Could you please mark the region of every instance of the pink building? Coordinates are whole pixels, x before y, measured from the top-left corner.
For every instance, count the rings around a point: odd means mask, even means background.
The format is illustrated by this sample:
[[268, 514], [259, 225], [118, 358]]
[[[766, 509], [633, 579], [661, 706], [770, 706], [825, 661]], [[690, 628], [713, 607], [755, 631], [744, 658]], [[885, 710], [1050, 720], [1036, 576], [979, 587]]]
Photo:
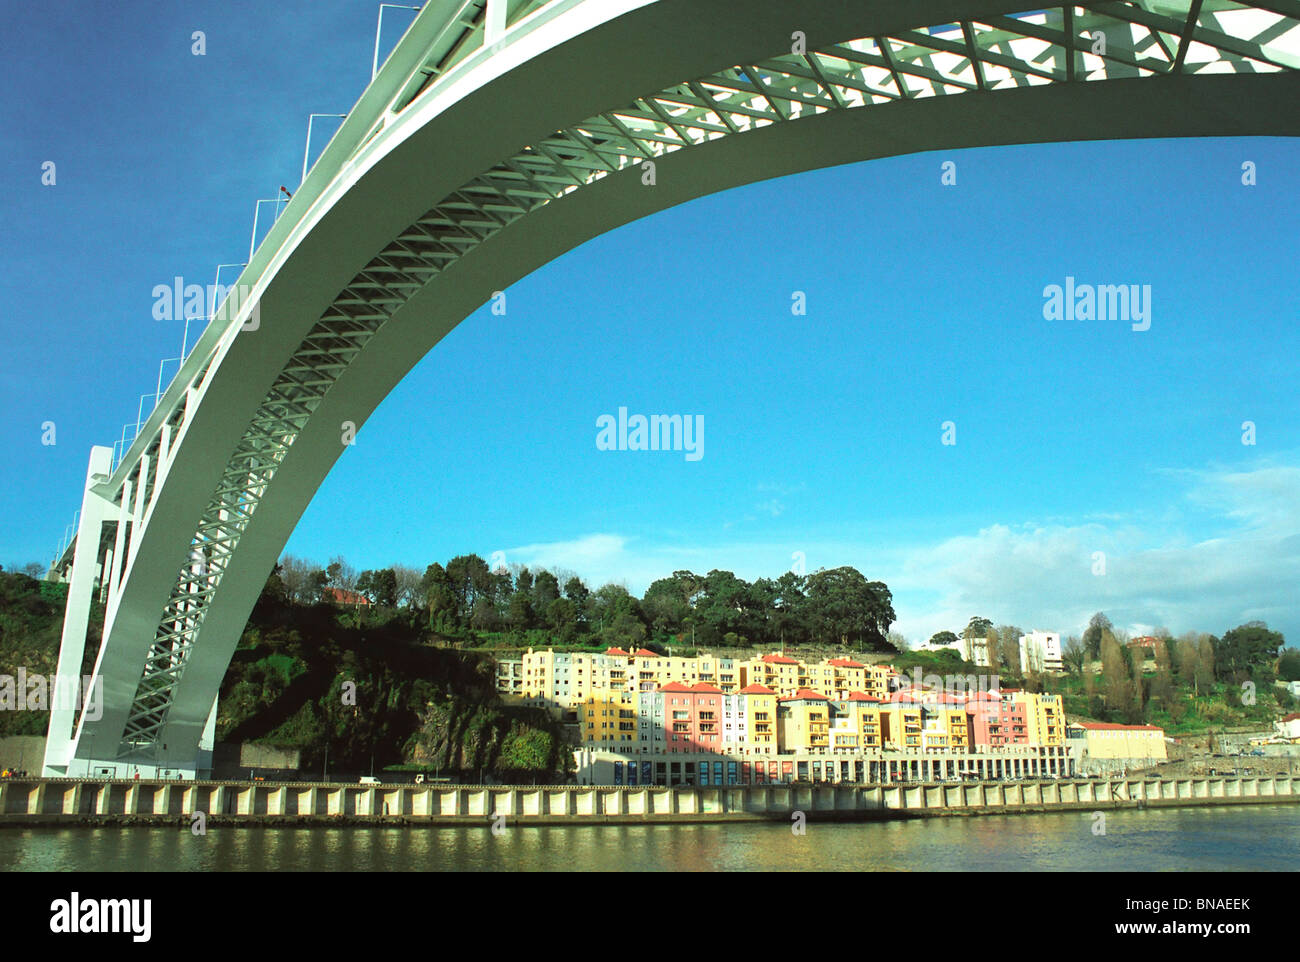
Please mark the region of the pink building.
[[1026, 703], [1014, 700], [1015, 689], [1003, 689], [998, 691], [976, 693], [970, 696], [966, 703], [971, 744], [997, 746], [1029, 744]]
[[718, 753], [723, 750], [722, 737], [723, 692], [718, 688], [702, 682], [690, 687], [678, 682], [672, 682], [657, 689], [663, 695], [663, 716], [662, 721], [667, 751], [671, 753]]

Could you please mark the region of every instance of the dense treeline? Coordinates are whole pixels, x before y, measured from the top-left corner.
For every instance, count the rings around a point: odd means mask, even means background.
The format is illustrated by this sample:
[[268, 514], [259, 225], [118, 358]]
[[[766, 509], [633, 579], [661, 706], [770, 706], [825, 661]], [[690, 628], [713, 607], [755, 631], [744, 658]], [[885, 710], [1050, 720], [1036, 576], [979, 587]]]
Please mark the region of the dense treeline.
[[430, 629], [447, 636], [507, 632], [523, 639], [529, 631], [544, 630], [559, 644], [583, 643], [638, 646], [670, 636], [700, 646], [837, 645], [861, 651], [896, 651], [888, 630], [896, 618], [889, 589], [848, 566], [801, 575], [792, 572], [748, 582], [728, 571], [714, 570], [705, 575], [680, 570], [654, 582], [640, 599], [619, 585], [607, 584], [593, 591], [578, 576], [518, 566], [492, 569], [482, 557], [472, 554], [429, 565], [423, 575], [399, 566], [356, 573], [339, 557], [323, 569], [294, 558], [285, 558], [276, 575], [287, 598], [301, 602], [317, 601], [333, 589], [358, 592], [376, 606], [419, 612]]
[[[352, 611], [322, 603], [312, 605], [290, 602], [278, 576], [272, 576], [256, 604], [222, 684], [218, 710], [218, 741], [251, 741], [301, 750], [303, 770], [360, 773], [397, 764], [477, 778], [562, 780], [573, 763], [559, 726], [541, 711], [503, 705], [495, 691], [492, 660], [483, 654], [429, 646], [429, 632], [412, 613], [397, 609], [370, 611], [361, 619]], [[68, 586], [0, 569], [0, 675], [16, 675], [18, 667], [52, 680], [56, 667]], [[0, 710], [0, 735], [45, 735], [49, 718], [47, 710]], [[102, 632], [102, 608], [93, 606], [83, 673], [91, 672]]]
[[[34, 676], [41, 676], [48, 682], [55, 677], [68, 585], [39, 580], [39, 565], [28, 565], [21, 571], [0, 571], [0, 674], [15, 675], [19, 667], [24, 669], [30, 685]], [[48, 727], [48, 714], [46, 710], [9, 711], [0, 709], [0, 737], [15, 735], [44, 735]], [[81, 670], [83, 676], [91, 673], [102, 635], [103, 609], [98, 603], [93, 603], [88, 621], [86, 643]]]
[[392, 608], [358, 614], [326, 603], [300, 604], [289, 599], [279, 579], [273, 576], [259, 599], [222, 686], [218, 711], [218, 740], [236, 742], [248, 740], [301, 749], [303, 769], [360, 772], [402, 765], [479, 778], [494, 775], [502, 779], [561, 778], [572, 764], [560, 728], [544, 711], [504, 705], [495, 690], [493, 661], [484, 655], [427, 645], [428, 633], [410, 613]]

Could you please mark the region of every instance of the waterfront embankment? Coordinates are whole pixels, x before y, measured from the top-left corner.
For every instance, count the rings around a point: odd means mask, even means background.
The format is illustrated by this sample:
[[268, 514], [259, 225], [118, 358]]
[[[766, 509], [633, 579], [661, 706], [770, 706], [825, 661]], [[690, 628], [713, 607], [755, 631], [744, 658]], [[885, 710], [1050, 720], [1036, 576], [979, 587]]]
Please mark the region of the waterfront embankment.
[[1226, 806], [1300, 801], [1300, 779], [1289, 776], [1156, 778], [1112, 778], [950, 783], [643, 787], [591, 786], [518, 786], [160, 781], [115, 781], [72, 779], [23, 779], [0, 782], [0, 826], [143, 824], [193, 825], [199, 815], [204, 825], [464, 825], [493, 821], [503, 825], [621, 823], [671, 823], [791, 820], [799, 812], [809, 821], [852, 821], [1192, 806]]

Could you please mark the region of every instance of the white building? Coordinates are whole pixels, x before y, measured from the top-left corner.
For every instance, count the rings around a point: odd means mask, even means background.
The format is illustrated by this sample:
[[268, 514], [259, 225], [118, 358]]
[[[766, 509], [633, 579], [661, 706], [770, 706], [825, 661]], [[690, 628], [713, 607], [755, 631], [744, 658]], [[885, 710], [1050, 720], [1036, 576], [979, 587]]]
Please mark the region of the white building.
[[964, 640], [966, 659], [978, 667], [990, 667], [991, 663], [987, 636], [974, 636]]
[[1059, 672], [1064, 670], [1064, 666], [1059, 633], [1034, 630], [1029, 634], [1019, 637], [1020, 662], [1022, 671], [1049, 672]]
[[1278, 736], [1293, 743], [1300, 742], [1300, 713], [1290, 713], [1275, 723]]
[[946, 650], [950, 650], [955, 651], [962, 659], [967, 659], [968, 655], [967, 645], [965, 641], [960, 638], [954, 641], [944, 644], [936, 644], [928, 641], [917, 648], [916, 651], [927, 653], [935, 653]]

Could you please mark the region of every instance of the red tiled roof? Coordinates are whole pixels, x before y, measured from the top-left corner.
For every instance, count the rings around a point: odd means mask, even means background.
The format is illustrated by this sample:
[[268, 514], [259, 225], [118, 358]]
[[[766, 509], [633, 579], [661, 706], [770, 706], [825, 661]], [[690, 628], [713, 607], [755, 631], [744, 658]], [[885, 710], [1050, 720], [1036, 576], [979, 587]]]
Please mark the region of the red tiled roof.
[[846, 658], [828, 660], [829, 665], [837, 667], [864, 668], [865, 665]]
[[753, 683], [744, 688], [739, 691], [740, 694], [775, 694], [774, 690], [758, 683]]
[[822, 700], [826, 701], [830, 700], [826, 696], [807, 688], [799, 688], [794, 695], [784, 697], [780, 700], [784, 701], [803, 700]]
[[644, 648], [639, 648], [633, 655], [633, 657], [660, 657], [657, 653]]
[[679, 682], [671, 682], [662, 686], [658, 690], [662, 692], [671, 692], [690, 693], [693, 689]]
[[331, 587], [324, 589], [326, 593], [333, 602], [339, 604], [366, 605], [370, 605], [370, 600], [364, 596], [354, 591], [340, 588]]
[[761, 661], [771, 664], [798, 664], [798, 660], [777, 654], [774, 653], [762, 656]]
[[689, 690], [696, 692], [723, 694], [722, 690], [705, 682], [699, 682], [690, 688]]
[[605, 653], [606, 655], [621, 656], [629, 656], [629, 653], [620, 647], [612, 647], [607, 649]]
[[848, 700], [853, 701], [866, 701], [878, 703], [880, 699], [876, 697], [860, 691], [851, 691], [848, 696]]
[[1292, 713], [1284, 716], [1281, 720], [1284, 723], [1289, 722], [1295, 720], [1300, 720], [1300, 713]]

